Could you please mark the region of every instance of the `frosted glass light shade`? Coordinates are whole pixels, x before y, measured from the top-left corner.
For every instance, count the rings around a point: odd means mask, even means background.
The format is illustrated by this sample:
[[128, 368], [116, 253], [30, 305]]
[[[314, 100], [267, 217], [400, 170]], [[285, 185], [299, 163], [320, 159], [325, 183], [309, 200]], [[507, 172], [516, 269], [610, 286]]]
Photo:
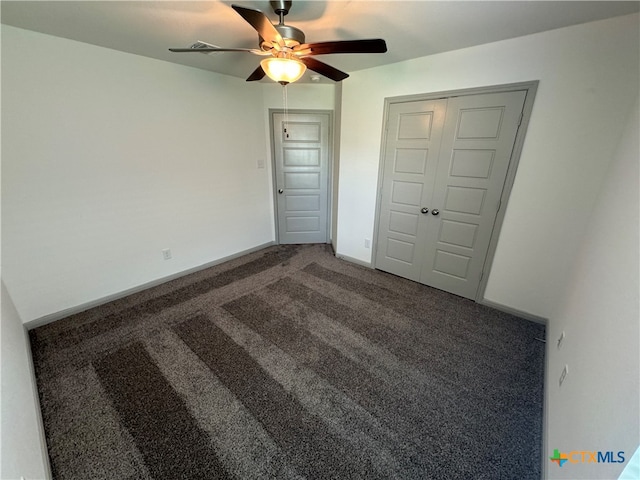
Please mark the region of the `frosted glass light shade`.
[[294, 59], [270, 57], [262, 60], [260, 63], [262, 68], [268, 77], [277, 82], [284, 84], [295, 82], [300, 79], [306, 70], [306, 66], [301, 62]]

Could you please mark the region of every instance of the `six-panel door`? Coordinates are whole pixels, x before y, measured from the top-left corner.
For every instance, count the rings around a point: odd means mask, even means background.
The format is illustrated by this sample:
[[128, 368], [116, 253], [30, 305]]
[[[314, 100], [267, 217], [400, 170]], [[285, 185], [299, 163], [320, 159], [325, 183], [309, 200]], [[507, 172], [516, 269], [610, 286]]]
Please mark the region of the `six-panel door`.
[[281, 113], [273, 113], [273, 135], [275, 158], [278, 238], [280, 244], [327, 243], [327, 238], [329, 131], [329, 114], [325, 113], [304, 114], [290, 113], [286, 116]]
[[[423, 161], [416, 154], [410, 178], [402, 170], [402, 159], [407, 153], [402, 130], [393, 126], [403, 124], [403, 118], [425, 114], [425, 101], [412, 102], [390, 105], [386, 137], [376, 259], [375, 267], [455, 294], [474, 299], [479, 285], [526, 95], [525, 91], [462, 96], [440, 100], [447, 114], [438, 117], [440, 125], [423, 123], [421, 131], [411, 131], [411, 135], [430, 139], [421, 146], [426, 153]], [[404, 193], [400, 203], [394, 191], [399, 188], [414, 192], [412, 196]], [[430, 211], [425, 214], [421, 213], [425, 207]], [[398, 218], [404, 220], [399, 228]], [[422, 194], [418, 203], [418, 190]], [[413, 226], [408, 220], [415, 219]]]

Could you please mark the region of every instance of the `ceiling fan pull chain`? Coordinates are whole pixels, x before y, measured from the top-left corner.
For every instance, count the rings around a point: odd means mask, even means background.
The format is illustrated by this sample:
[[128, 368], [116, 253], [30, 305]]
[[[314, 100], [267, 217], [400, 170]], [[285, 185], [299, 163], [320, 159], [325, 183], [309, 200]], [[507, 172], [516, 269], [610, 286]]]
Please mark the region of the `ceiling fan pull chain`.
[[289, 138], [289, 133], [287, 133], [288, 121], [288, 98], [287, 83], [282, 86], [283, 90], [283, 94], [284, 116], [284, 128], [285, 138]]

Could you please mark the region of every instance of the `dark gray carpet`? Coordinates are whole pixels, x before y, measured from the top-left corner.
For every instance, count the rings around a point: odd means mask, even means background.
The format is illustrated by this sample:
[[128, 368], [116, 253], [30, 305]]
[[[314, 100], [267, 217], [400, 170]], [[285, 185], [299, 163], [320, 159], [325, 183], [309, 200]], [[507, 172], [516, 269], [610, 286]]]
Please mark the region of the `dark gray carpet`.
[[56, 479], [331, 479], [540, 479], [544, 353], [544, 327], [421, 285], [336, 259], [325, 245], [272, 247], [31, 331], [30, 335], [52, 469]]

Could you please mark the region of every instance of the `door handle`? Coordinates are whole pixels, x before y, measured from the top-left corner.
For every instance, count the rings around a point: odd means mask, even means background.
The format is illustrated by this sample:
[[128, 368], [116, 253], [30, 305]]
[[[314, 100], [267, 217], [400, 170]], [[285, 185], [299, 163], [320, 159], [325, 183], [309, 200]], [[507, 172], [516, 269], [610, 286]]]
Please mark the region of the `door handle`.
[[278, 192], [280, 194], [284, 193], [283, 192], [283, 189], [279, 189]]
[[428, 209], [427, 207], [423, 207], [422, 209], [421, 207], [421, 213], [423, 214], [427, 214], [429, 210]]
[[437, 216], [439, 214], [439, 210], [437, 209], [433, 209], [431, 213], [433, 214], [431, 215]]

